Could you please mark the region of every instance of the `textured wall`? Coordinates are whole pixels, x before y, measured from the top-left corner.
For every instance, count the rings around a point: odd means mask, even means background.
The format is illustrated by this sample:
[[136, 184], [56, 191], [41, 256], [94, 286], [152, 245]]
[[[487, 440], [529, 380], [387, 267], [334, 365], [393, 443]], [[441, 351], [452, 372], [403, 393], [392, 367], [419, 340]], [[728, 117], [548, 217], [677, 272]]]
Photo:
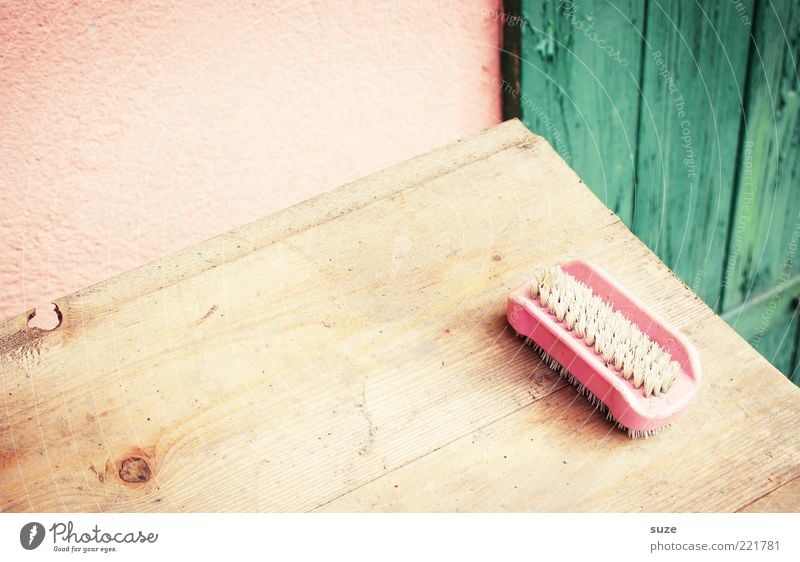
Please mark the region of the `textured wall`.
[[172, 2], [34, 3], [1, 0], [0, 5], [0, 313], [2, 319], [277, 210], [497, 122], [501, 114], [497, 88], [499, 25], [494, 13], [499, 0], [382, 2], [367, 0], [253, 3], [187, 0]]

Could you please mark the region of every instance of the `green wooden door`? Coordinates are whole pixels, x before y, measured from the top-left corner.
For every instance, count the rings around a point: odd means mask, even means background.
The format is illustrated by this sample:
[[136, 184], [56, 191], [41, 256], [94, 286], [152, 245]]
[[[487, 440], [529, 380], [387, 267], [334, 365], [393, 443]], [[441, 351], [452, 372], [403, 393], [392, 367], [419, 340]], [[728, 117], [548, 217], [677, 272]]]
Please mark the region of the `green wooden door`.
[[504, 102], [507, 116], [519, 116], [530, 129], [545, 137], [605, 203], [699, 295], [774, 364], [800, 385], [798, 301], [800, 294], [800, 10], [800, 0], [719, 0], [708, 2], [673, 0], [507, 0], [503, 73], [506, 84]]

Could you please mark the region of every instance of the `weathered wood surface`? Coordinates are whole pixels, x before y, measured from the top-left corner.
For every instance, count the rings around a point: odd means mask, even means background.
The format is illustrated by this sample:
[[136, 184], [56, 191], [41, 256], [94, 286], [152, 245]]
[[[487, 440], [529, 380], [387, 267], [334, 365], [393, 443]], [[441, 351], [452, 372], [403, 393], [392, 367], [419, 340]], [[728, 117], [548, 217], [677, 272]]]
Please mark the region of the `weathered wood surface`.
[[[794, 485], [800, 475], [800, 391], [762, 358], [670, 272], [580, 181], [545, 141], [528, 133], [518, 122], [510, 122], [472, 138], [398, 166], [57, 301], [64, 322], [51, 333], [27, 329], [25, 314], [0, 326], [0, 506], [6, 511], [514, 510], [733, 510], [758, 508], [800, 508]], [[681, 421], [655, 438], [634, 442], [612, 427], [548, 369], [506, 326], [505, 297], [540, 266], [579, 257], [597, 262], [696, 343], [706, 377], [696, 402]]]
[[796, 513], [798, 510], [798, 498], [800, 498], [800, 478], [795, 478], [776, 490], [756, 500], [741, 510], [743, 512], [781, 512]]

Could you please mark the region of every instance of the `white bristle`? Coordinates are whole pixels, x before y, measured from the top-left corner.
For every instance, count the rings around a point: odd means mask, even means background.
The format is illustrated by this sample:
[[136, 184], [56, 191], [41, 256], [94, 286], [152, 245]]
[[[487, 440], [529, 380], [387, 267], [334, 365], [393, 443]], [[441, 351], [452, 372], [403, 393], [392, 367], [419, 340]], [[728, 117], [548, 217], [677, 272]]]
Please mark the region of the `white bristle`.
[[601, 412], [606, 414], [606, 418], [614, 423], [615, 426], [627, 432], [630, 438], [635, 439], [645, 439], [656, 434], [671, 424], [648, 430], [639, 430], [628, 428], [616, 420], [603, 402], [577, 379], [570, 374], [562, 365], [546, 352], [536, 343], [526, 337], [524, 342], [537, 351], [549, 368], [556, 372], [576, 388], [578, 392], [584, 396], [594, 408]]
[[645, 396], [656, 396], [668, 390], [677, 378], [681, 368], [658, 343], [652, 340], [622, 314], [592, 292], [591, 288], [559, 268], [555, 267], [538, 273], [531, 284], [531, 295], [560, 322], [565, 321], [567, 330], [593, 348], [608, 367], [633, 384], [635, 388], [643, 388]]

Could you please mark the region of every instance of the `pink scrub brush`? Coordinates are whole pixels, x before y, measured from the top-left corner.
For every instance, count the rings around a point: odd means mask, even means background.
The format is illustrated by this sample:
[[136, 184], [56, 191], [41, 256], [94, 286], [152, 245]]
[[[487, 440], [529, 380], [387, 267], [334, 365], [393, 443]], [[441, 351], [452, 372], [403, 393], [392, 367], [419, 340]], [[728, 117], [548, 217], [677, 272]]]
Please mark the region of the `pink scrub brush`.
[[538, 272], [533, 280], [512, 293], [508, 300], [507, 316], [512, 327], [536, 349], [548, 365], [577, 387], [590, 401], [633, 438], [647, 437], [666, 427], [684, 411], [696, 393], [700, 379], [700, 366], [696, 350], [681, 334], [668, 326], [601, 270], [581, 260], [577, 260]]

